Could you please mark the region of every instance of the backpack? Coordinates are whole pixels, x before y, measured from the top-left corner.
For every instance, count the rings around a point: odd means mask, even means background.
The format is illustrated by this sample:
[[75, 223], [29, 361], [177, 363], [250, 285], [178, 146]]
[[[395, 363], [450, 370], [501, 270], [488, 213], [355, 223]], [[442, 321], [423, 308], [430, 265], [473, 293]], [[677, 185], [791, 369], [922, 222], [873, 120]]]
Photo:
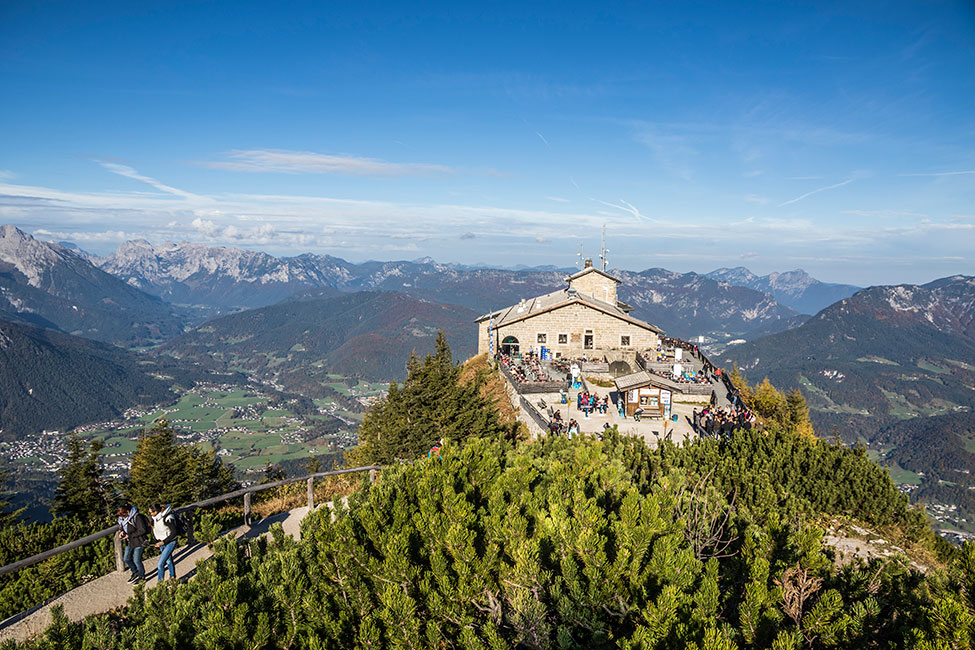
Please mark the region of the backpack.
[[140, 512], [136, 516], [134, 522], [134, 530], [131, 536], [134, 537], [142, 537], [148, 534], [151, 529], [150, 523], [146, 515]]
[[189, 529], [189, 523], [186, 518], [184, 513], [180, 512], [176, 512], [171, 514], [166, 520], [166, 524], [170, 527], [173, 533], [179, 536], [185, 536]]

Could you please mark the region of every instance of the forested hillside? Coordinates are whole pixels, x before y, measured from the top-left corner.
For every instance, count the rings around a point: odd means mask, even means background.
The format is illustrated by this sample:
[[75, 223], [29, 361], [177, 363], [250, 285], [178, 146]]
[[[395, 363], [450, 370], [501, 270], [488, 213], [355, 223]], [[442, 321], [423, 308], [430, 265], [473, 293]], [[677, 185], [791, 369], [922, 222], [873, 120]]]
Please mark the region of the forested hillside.
[[307, 381], [308, 377], [333, 373], [378, 380], [401, 379], [405, 376], [406, 363], [412, 351], [422, 355], [433, 351], [438, 330], [444, 332], [460, 358], [468, 358], [475, 350], [475, 312], [460, 307], [429, 302], [392, 292], [359, 292], [318, 298], [306, 295], [271, 306], [230, 315], [209, 322], [163, 346], [162, 351], [180, 358], [206, 364], [216, 362], [230, 367], [279, 377], [287, 387], [291, 373], [302, 374], [294, 381]]
[[45, 429], [63, 429], [116, 416], [127, 408], [142, 404], [157, 404], [175, 398], [169, 388], [177, 378], [160, 379], [160, 373], [180, 374], [171, 365], [142, 360], [119, 348], [85, 339], [25, 325], [0, 321], [0, 439], [12, 439], [28, 433], [38, 433]]

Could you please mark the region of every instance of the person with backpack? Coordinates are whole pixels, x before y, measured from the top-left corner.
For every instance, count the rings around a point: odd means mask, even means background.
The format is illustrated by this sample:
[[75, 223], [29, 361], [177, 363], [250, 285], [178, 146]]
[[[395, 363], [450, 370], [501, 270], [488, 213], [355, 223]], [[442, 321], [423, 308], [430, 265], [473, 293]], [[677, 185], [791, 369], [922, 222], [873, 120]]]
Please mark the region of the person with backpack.
[[149, 508], [153, 521], [153, 535], [158, 540], [154, 546], [161, 549], [157, 565], [157, 582], [161, 584], [164, 580], [167, 563], [169, 568], [170, 577], [175, 580], [175, 564], [172, 558], [177, 542], [179, 532], [177, 522], [178, 515], [173, 514], [171, 506], [163, 506], [159, 504], [154, 504]]
[[148, 520], [145, 515], [139, 512], [135, 506], [127, 507], [123, 505], [118, 507], [117, 512], [119, 530], [118, 534], [120, 538], [127, 541], [123, 555], [123, 561], [126, 567], [131, 571], [131, 575], [127, 582], [132, 583], [137, 583], [145, 581], [145, 568], [142, 558], [149, 528]]

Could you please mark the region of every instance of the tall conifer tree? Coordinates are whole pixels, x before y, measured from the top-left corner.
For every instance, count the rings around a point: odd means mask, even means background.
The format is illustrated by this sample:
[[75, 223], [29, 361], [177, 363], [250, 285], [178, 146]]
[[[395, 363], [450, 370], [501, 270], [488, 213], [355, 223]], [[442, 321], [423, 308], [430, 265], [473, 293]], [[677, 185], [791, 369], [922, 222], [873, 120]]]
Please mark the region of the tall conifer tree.
[[103, 477], [103, 468], [100, 452], [103, 446], [102, 440], [92, 440], [86, 449], [84, 443], [73, 433], [68, 442], [69, 453], [67, 462], [60, 472], [60, 482], [55, 492], [52, 513], [56, 515], [75, 515], [86, 521], [94, 521], [107, 518], [110, 513], [108, 489]]
[[9, 474], [6, 470], [0, 470], [0, 527], [12, 526], [16, 523], [24, 509], [13, 511], [10, 499], [11, 495], [5, 487]]
[[135, 505], [144, 506], [155, 502], [179, 505], [232, 490], [235, 484], [231, 470], [212, 452], [203, 452], [178, 442], [175, 432], [166, 420], [159, 419], [151, 430], [146, 431], [140, 440], [132, 462], [127, 496]]
[[468, 382], [460, 381], [461, 366], [454, 364], [445, 336], [440, 331], [434, 352], [421, 361], [412, 355], [407, 365], [408, 375], [402, 386], [392, 384], [386, 397], [370, 410], [359, 430], [360, 445], [350, 456], [350, 463], [391, 463], [399, 459], [413, 459], [423, 455], [439, 441], [457, 441], [476, 436], [497, 437], [511, 434], [508, 428], [499, 421], [497, 411], [481, 393], [484, 378], [479, 376]]

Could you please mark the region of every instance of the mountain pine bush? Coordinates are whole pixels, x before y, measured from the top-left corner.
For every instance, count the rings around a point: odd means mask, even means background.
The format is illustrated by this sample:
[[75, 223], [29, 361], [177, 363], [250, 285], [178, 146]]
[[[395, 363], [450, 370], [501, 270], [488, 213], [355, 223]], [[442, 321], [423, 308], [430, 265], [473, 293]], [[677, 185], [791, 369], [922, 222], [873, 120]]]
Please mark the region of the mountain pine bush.
[[[445, 446], [441, 457], [388, 467], [373, 486], [365, 482], [335, 517], [321, 508], [304, 521], [300, 543], [275, 529], [271, 538], [244, 542], [221, 538], [213, 559], [200, 565], [194, 579], [139, 592], [124, 611], [75, 623], [59, 618], [46, 637], [23, 645], [28, 648], [79, 647], [130, 648], [700, 648], [963, 648], [972, 641], [975, 546], [966, 546], [947, 569], [925, 577], [897, 558], [837, 569], [813, 516], [845, 509], [857, 498], [870, 507], [881, 504], [876, 521], [911, 520], [906, 505], [889, 494], [890, 484], [857, 475], [863, 453], [783, 433], [721, 445], [713, 440], [652, 451], [637, 441], [612, 434], [606, 441], [551, 439], [520, 445], [482, 438]], [[688, 541], [687, 488], [703, 481], [717, 498], [716, 516], [727, 523], [721, 534], [729, 543], [725, 553], [697, 555]], [[835, 495], [816, 494], [828, 480], [835, 483]], [[750, 489], [747, 484], [766, 471], [773, 477]]]

